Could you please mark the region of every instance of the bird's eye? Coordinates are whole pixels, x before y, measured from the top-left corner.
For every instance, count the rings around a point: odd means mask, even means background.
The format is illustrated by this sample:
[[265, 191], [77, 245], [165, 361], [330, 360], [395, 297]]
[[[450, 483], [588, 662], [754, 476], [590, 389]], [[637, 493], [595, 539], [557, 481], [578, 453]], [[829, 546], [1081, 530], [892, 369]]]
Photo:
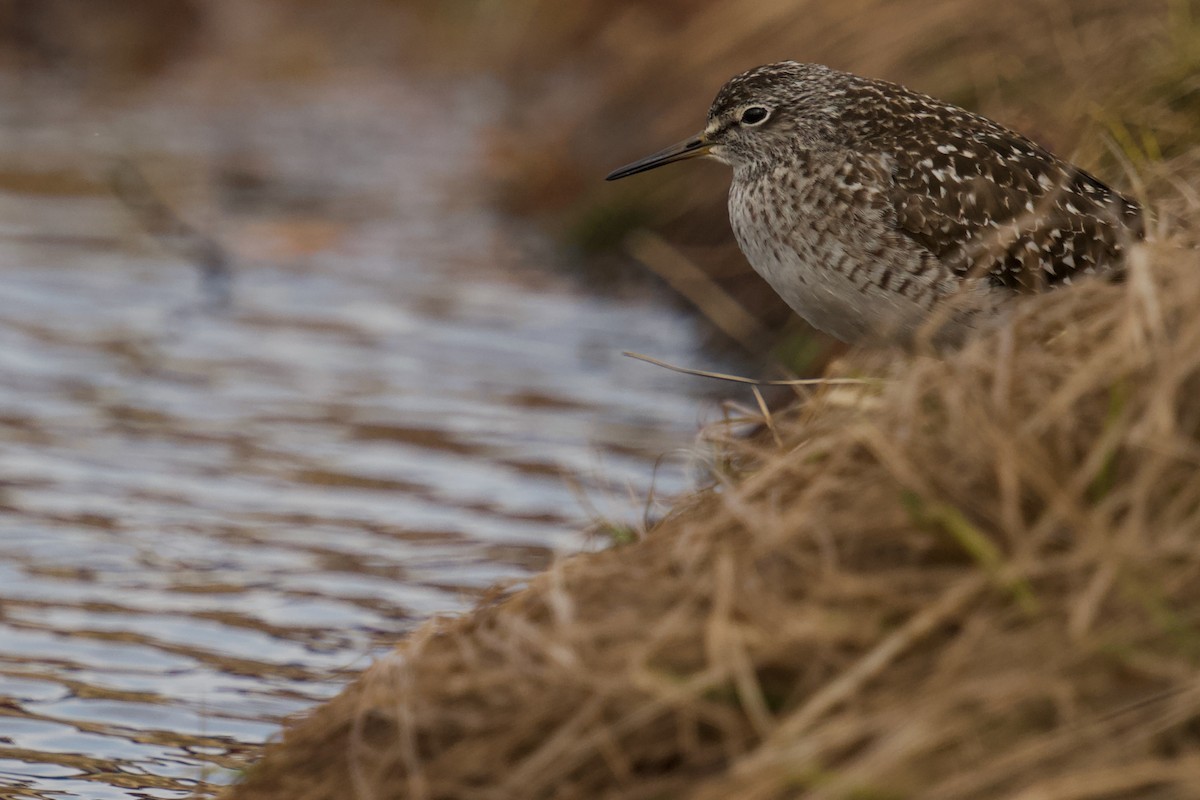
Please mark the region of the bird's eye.
[[747, 125], [758, 125], [766, 121], [771, 112], [766, 108], [761, 106], [751, 106], [744, 109], [740, 115], [740, 123]]

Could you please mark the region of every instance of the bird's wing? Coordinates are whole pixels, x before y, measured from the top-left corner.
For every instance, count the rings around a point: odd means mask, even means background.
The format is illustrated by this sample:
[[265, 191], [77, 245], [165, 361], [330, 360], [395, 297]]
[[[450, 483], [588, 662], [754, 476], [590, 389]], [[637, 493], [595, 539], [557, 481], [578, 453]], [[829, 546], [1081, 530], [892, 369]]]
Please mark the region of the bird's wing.
[[1119, 264], [1123, 249], [1143, 235], [1141, 208], [1085, 172], [1066, 163], [1030, 141], [979, 117], [977, 127], [898, 137], [881, 153], [890, 164], [892, 183], [889, 195], [897, 228], [959, 274], [985, 277], [994, 285], [1029, 291], [1071, 280], [1072, 276], [1111, 270]]

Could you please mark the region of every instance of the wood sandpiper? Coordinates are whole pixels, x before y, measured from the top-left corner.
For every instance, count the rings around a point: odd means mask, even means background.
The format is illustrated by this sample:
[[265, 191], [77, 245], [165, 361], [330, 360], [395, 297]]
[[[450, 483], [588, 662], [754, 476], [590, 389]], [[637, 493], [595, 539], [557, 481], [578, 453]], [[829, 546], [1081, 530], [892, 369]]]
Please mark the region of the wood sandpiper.
[[849, 343], [875, 338], [908, 340], [927, 319], [940, 319], [934, 341], [956, 342], [1018, 295], [1066, 284], [1086, 274], [1118, 274], [1131, 246], [1143, 238], [1143, 215], [1139, 205], [1019, 134], [981, 116], [892, 83], [860, 77], [821, 66], [788, 61], [759, 67], [732, 78], [717, 94], [700, 134], [610, 173], [610, 181], [689, 158], [708, 155], [734, 168], [727, 206], [737, 242], [753, 268], [811, 325]]

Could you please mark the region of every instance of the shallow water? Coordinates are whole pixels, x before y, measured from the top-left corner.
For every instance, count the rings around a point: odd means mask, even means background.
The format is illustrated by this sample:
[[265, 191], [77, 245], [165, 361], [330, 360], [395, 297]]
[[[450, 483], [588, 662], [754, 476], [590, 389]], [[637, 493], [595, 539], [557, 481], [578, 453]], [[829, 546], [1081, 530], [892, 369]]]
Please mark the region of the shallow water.
[[[486, 586], [528, 575], [556, 555], [598, 545], [579, 531], [598, 514], [636, 524], [651, 487], [667, 495], [688, 486], [689, 450], [701, 417], [716, 415], [708, 384], [620, 357], [624, 348], [700, 364], [692, 322], [645, 295], [598, 298], [538, 262], [537, 251], [486, 212], [476, 183], [489, 102], [484, 89], [404, 86], [350, 76], [322, 87], [227, 87], [145, 92], [118, 104], [57, 96], [22, 82], [3, 85], [0, 150], [0, 795], [43, 798], [179, 798], [229, 781], [286, 717], [326, 698], [423, 618], [467, 608]], [[179, 250], [146, 234], [139, 213], [115, 198], [105, 176], [115, 158], [135, 162], [168, 204], [229, 252], [234, 274], [228, 305]]]

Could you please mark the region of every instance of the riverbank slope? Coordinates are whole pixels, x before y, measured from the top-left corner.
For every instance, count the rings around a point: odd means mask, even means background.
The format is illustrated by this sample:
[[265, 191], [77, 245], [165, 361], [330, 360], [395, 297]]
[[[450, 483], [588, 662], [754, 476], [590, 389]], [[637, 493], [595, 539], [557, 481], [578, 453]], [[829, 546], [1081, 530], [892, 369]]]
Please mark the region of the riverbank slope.
[[[1018, 126], [1147, 201], [1152, 214], [1150, 241], [1122, 284], [1088, 284], [1029, 300], [1010, 325], [945, 358], [892, 352], [852, 353], [834, 371], [867, 382], [814, 389], [750, 440], [714, 433], [713, 488], [686, 500], [641, 541], [565, 560], [514, 593], [500, 593], [467, 616], [430, 621], [334, 700], [293, 726], [228, 796], [237, 800], [347, 798], [976, 798], [1172, 798], [1200, 793], [1200, 697], [1194, 671], [1200, 652], [1200, 316], [1200, 254], [1196, 229], [1200, 160], [1191, 113], [1200, 106], [1200, 40], [1189, 3], [1131, 9], [1131, 4], [1062, 4], [1053, 20], [1046, 4], [1022, 3], [1003, 36], [1025, 31], [1024, 60], [994, 43], [995, 25], [962, 28], [964, 3], [890, 4], [918, 15], [853, 26], [849, 15], [810, 26], [760, 10], [734, 19], [708, 4], [690, 20], [725, 20], [718, 54], [673, 61], [652, 11], [630, 4], [593, 38], [579, 39], [599, 12], [582, 3], [527, 62], [509, 66], [517, 97], [574, 42], [577, 60], [588, 68], [625, 60], [586, 115], [562, 93], [514, 111], [517, 147], [500, 148], [500, 198], [512, 209], [573, 231], [604, 229], [619, 251], [629, 228], [651, 228], [675, 241], [708, 269], [732, 259], [700, 234], [720, 208], [721, 194], [664, 213], [684, 192], [672, 180], [649, 200], [604, 198], [574, 173], [612, 157], [617, 120], [665, 119], [621, 149], [638, 156], [652, 140], [672, 141], [691, 99], [653, 104], [644, 76], [694, 94], [698, 72], [715, 89], [739, 59], [748, 67], [803, 36], [787, 55], [821, 61], [843, 44], [836, 66], [905, 81]], [[524, 16], [525, 36], [543, 24]]]

